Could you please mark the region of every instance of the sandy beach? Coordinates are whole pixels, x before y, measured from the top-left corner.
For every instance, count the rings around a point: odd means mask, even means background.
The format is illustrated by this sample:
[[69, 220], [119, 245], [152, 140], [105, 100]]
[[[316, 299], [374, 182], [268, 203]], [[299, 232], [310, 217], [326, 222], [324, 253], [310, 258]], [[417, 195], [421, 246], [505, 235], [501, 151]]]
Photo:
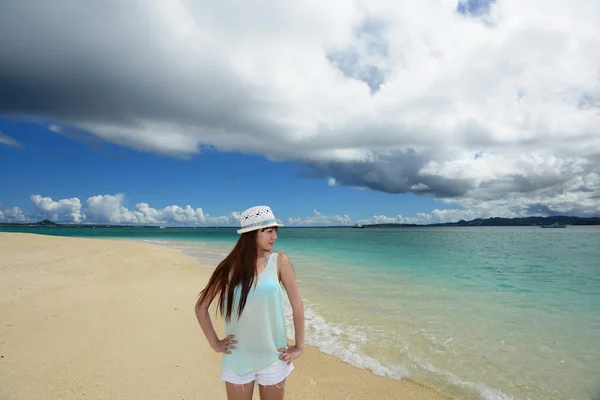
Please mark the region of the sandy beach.
[[[157, 399], [226, 399], [224, 385], [219, 378], [220, 356], [209, 347], [195, 318], [193, 307], [198, 293], [204, 286], [212, 270], [175, 250], [140, 242], [120, 240], [84, 239], [0, 232], [0, 400]], [[307, 345], [304, 354], [295, 362], [296, 368], [286, 382], [286, 399], [446, 399], [439, 392], [408, 379], [396, 380], [376, 376], [370, 372], [356, 368]], [[222, 322], [213, 318], [217, 332], [222, 336]]]

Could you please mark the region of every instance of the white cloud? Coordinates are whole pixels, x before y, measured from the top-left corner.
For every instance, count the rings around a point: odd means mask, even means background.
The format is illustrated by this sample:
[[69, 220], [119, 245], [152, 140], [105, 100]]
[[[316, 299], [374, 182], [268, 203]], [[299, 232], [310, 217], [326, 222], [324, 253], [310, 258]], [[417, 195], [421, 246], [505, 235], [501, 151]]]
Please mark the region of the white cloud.
[[461, 220], [471, 220], [477, 218], [488, 218], [496, 216], [510, 218], [526, 216], [524, 212], [519, 213], [518, 211], [508, 209], [506, 204], [502, 203], [488, 204], [486, 208], [458, 209], [436, 209], [429, 213], [418, 213], [413, 217], [379, 215], [375, 215], [369, 218], [362, 218], [352, 219], [348, 214], [328, 216], [315, 212], [314, 216], [292, 218], [288, 218], [288, 226], [300, 226], [304, 227], [315, 226], [351, 226], [356, 223], [369, 224], [415, 224], [422, 225], [451, 222], [457, 222]]
[[45, 220], [46, 218], [55, 222], [71, 222], [78, 223], [82, 221], [83, 217], [81, 213], [81, 203], [78, 198], [62, 199], [56, 202], [49, 197], [43, 197], [39, 195], [32, 195], [30, 198], [37, 210]]
[[313, 210], [314, 215], [304, 218], [300, 217], [294, 218], [292, 217], [288, 218], [288, 226], [347, 226], [352, 225], [352, 220], [348, 214], [340, 215], [336, 215], [330, 216], [324, 215], [316, 210]]
[[22, 210], [18, 207], [14, 207], [1, 210], [0, 208], [0, 222], [9, 223], [21, 223], [30, 222], [34, 221], [30, 217], [26, 216]]
[[124, 198], [123, 194], [115, 195], [100, 195], [89, 198], [86, 203], [86, 222], [118, 224], [164, 224], [182, 226], [234, 226], [239, 224], [239, 212], [233, 212], [226, 216], [218, 216], [214, 217], [203, 212], [202, 208], [193, 208], [189, 205], [182, 207], [175, 205], [167, 206], [161, 209], [152, 208], [146, 203], [137, 203], [134, 210], [130, 210], [122, 205]]
[[86, 222], [107, 222], [117, 224], [133, 219], [131, 213], [121, 205], [124, 195], [120, 194], [114, 195], [99, 195], [88, 198], [86, 205]]
[[[102, 223], [120, 225], [130, 224], [135, 225], [145, 224], [151, 225], [202, 226], [238, 226], [240, 213], [235, 211], [223, 216], [213, 216], [206, 213], [200, 208], [192, 208], [189, 204], [184, 207], [176, 205], [167, 206], [161, 209], [151, 207], [146, 203], [139, 203], [135, 205], [135, 209], [129, 209], [123, 205], [125, 198], [124, 193], [115, 195], [99, 195], [88, 198], [85, 202], [85, 207], [82, 207], [82, 203], [79, 198], [64, 199], [55, 201], [48, 197], [43, 197], [39, 195], [32, 195], [31, 199], [42, 218], [46, 218], [56, 222], [71, 223]], [[32, 216], [27, 219], [33, 220]]]
[[[437, 208], [428, 213], [418, 213], [413, 216], [404, 216], [400, 215], [394, 216], [378, 215], [365, 219], [361, 219], [357, 221], [366, 224], [376, 224], [391, 223], [424, 225], [440, 223], [455, 222], [462, 220], [468, 221], [479, 218], [484, 219], [495, 217], [506, 218], [519, 218], [531, 216], [550, 216], [558, 214], [566, 214], [559, 209], [558, 203], [554, 208], [533, 204], [529, 200], [523, 201], [515, 198], [510, 200], [493, 200], [482, 202], [475, 199], [466, 199], [445, 201], [448, 203], [462, 207], [457, 209], [453, 208]], [[584, 213], [579, 213], [586, 218], [594, 214], [587, 215]], [[595, 211], [600, 213], [600, 208]]]
[[[513, 205], [539, 203], [552, 209], [588, 213], [598, 209], [600, 162], [600, 51], [600, 10], [597, 0], [505, 0], [494, 2], [486, 15], [476, 18], [456, 13], [457, 0], [347, 2], [342, 0], [262, 3], [249, 8], [229, 2], [152, 1], [142, 5], [56, 1], [27, 6], [26, 2], [11, 2], [3, 8], [4, 24], [0, 25], [0, 61], [0, 86], [13, 88], [0, 101], [0, 113], [40, 116], [56, 122], [50, 129], [62, 132], [65, 126], [87, 131], [104, 140], [137, 149], [189, 157], [206, 144], [221, 150], [263, 154], [274, 160], [290, 160], [309, 165], [331, 183], [396, 193], [411, 192], [483, 206], [486, 200], [505, 199]], [[198, 219], [196, 211], [177, 211], [175, 215]], [[153, 33], [152, 46], [146, 45], [149, 31]], [[109, 33], [104, 28], [107, 20], [112, 21]], [[37, 42], [35, 48], [19, 44]], [[576, 187], [568, 197], [563, 193]], [[65, 13], [75, 16], [65, 21]], [[75, 90], [83, 85], [90, 90]]]
[[328, 180], [328, 186], [334, 186], [336, 185], [336, 181], [335, 178], [331, 178], [331, 176]]
[[49, 126], [48, 124], [48, 129], [53, 132], [58, 133], [62, 133], [63, 131], [63, 130], [59, 125], [55, 124], [50, 124]]
[[377, 224], [401, 223], [405, 222], [401, 216], [395, 217], [391, 217], [384, 215], [375, 215], [370, 219], [361, 221], [362, 223]]
[[[240, 211], [233, 211], [226, 215], [214, 216], [205, 213], [202, 208], [192, 208], [189, 204], [184, 207], [176, 205], [167, 206], [161, 209], [154, 208], [146, 203], [137, 203], [134, 209], [129, 209], [123, 205], [125, 197], [122, 193], [114, 195], [99, 195], [88, 198], [84, 207], [78, 198], [63, 199], [55, 201], [48, 197], [33, 195], [31, 199], [40, 216], [25, 215], [23, 211], [17, 207], [0, 210], [0, 222], [34, 222], [44, 218], [63, 223], [103, 223], [120, 225], [213, 226], [239, 226]], [[514, 218], [534, 215], [545, 216], [564, 214], [564, 210], [572, 204], [572, 194], [566, 192], [562, 198], [549, 206], [516, 199], [481, 202], [475, 199], [447, 200], [445, 202], [462, 208], [438, 208], [428, 213], [418, 213], [413, 216], [402, 216], [374, 215], [369, 218], [352, 218], [347, 214], [325, 215], [314, 208], [313, 215], [305, 217], [290, 217], [285, 221], [277, 220], [289, 227], [332, 226], [351, 226], [356, 223], [371, 224], [397, 223], [404, 224], [419, 224], [423, 225], [495, 217]], [[582, 212], [582, 216], [592, 216], [600, 212], [597, 207], [594, 212], [586, 213]]]
[[0, 132], [0, 144], [2, 144], [13, 147], [17, 148], [21, 148], [23, 147], [21, 143], [14, 139]]

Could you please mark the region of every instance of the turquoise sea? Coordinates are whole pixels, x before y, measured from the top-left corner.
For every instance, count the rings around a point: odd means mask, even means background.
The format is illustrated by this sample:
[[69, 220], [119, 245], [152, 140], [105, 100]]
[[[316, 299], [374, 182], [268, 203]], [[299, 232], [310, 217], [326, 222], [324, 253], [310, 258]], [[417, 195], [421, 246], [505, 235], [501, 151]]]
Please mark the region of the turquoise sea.
[[[419, 228], [280, 228], [276, 250], [286, 252], [293, 261], [306, 307], [307, 342], [353, 365], [393, 379], [407, 376], [461, 399], [569, 399], [600, 400], [600, 227], [569, 227], [565, 229], [541, 229], [537, 227]], [[140, 240], [175, 248], [209, 266], [215, 266], [233, 246], [238, 237], [232, 228], [161, 229], [61, 228], [0, 228], [4, 231], [32, 232], [52, 235]], [[288, 311], [288, 322], [291, 329], [291, 315]]]

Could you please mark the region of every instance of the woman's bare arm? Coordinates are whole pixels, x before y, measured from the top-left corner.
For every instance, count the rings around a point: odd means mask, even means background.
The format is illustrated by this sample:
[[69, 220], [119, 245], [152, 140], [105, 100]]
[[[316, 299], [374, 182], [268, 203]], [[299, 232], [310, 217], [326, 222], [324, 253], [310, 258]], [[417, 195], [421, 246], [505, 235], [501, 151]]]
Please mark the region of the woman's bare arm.
[[210, 303], [208, 299], [209, 295], [203, 298], [201, 297], [197, 302], [195, 308], [196, 317], [210, 345], [215, 351], [224, 353], [231, 354], [231, 350], [235, 349], [237, 341], [234, 339], [235, 335], [228, 336], [222, 340], [219, 340], [210, 317], [209, 310]]
[[305, 326], [303, 301], [301, 297], [292, 265], [287, 255], [280, 253], [278, 257], [278, 268], [281, 281], [286, 291], [292, 307], [293, 313], [293, 318], [295, 333], [295, 346], [302, 351], [304, 347]]

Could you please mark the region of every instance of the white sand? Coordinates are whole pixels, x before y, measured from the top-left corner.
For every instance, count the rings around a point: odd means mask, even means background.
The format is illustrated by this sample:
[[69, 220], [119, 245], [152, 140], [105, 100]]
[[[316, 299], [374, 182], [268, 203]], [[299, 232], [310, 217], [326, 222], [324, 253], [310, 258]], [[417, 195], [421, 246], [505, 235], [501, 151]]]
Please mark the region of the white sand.
[[[43, 400], [121, 399], [136, 400], [226, 399], [224, 385], [219, 379], [220, 356], [209, 347], [194, 315], [194, 304], [198, 293], [204, 286], [212, 270], [199, 265], [196, 261], [174, 250], [145, 243], [120, 240], [85, 239], [0, 232], [0, 400]], [[295, 363], [296, 369], [286, 382], [286, 399], [445, 399], [438, 392], [407, 379], [394, 380], [373, 375], [320, 352], [314, 347], [306, 346], [305, 352]], [[214, 321], [219, 335], [223, 330], [221, 321]]]

